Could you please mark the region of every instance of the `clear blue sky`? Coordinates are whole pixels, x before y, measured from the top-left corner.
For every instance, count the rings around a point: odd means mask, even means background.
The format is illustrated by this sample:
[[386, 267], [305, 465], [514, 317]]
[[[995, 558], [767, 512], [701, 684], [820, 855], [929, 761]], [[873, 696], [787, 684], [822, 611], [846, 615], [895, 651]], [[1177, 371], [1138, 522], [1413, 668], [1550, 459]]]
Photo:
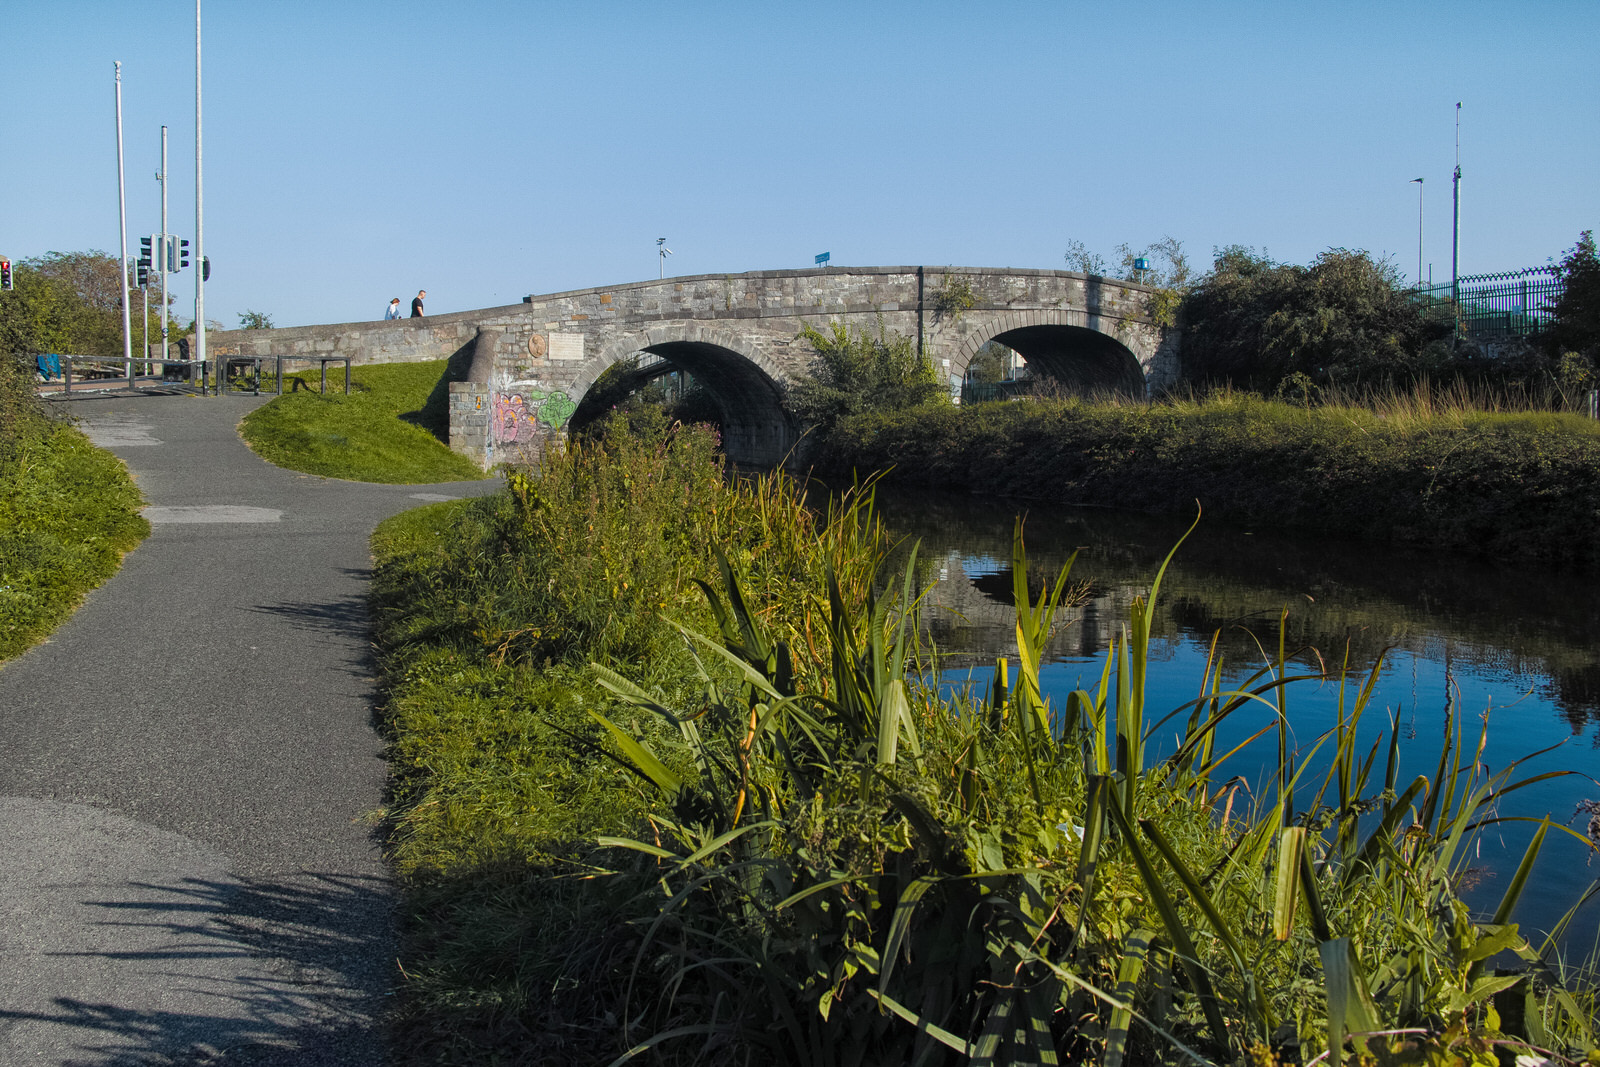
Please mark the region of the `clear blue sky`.
[[[1463, 274], [1542, 265], [1600, 222], [1600, 2], [1186, 3], [596, 2], [206, 0], [203, 10], [207, 317], [232, 326], [247, 307], [286, 325], [379, 318], [388, 299], [428, 288], [430, 313], [514, 303], [526, 295], [655, 277], [655, 237], [670, 239], [669, 275], [802, 267], [827, 250], [835, 263], [1058, 267], [1071, 238], [1099, 251], [1175, 236], [1201, 267], [1215, 246], [1238, 242], [1299, 263], [1334, 245], [1390, 255], [1408, 276], [1416, 272], [1417, 186], [1426, 178], [1426, 259], [1447, 278], [1454, 105], [1462, 101]], [[122, 60], [130, 251], [159, 225], [159, 126], [170, 126], [171, 232], [194, 237], [194, 6], [191, 0], [0, 0], [0, 254], [118, 248], [112, 61]], [[192, 273], [174, 277], [181, 307], [192, 313]]]

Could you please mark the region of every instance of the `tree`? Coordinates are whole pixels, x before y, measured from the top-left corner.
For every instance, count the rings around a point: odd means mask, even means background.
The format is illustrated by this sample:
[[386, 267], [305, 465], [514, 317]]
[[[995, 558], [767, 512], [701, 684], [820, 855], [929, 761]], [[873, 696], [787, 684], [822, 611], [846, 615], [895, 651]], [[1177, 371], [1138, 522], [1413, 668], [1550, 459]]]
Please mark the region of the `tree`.
[[966, 372], [966, 379], [971, 382], [984, 383], [997, 383], [1007, 379], [1015, 352], [1008, 347], [991, 340], [980, 347], [970, 360]]
[[0, 296], [0, 353], [25, 357], [44, 352], [115, 357], [122, 353], [121, 301], [125, 295], [119, 284], [120, 261], [104, 252], [93, 251], [81, 253], [51, 253], [19, 261], [14, 267], [14, 290]]
[[1239, 245], [1217, 251], [1215, 267], [1184, 298], [1182, 313], [1184, 322], [1183, 367], [1185, 377], [1194, 382], [1222, 382], [1270, 391], [1292, 375], [1303, 375], [1318, 384], [1408, 383], [1445, 366], [1450, 352], [1440, 341], [1452, 331], [1448, 315], [1414, 300], [1391, 262], [1375, 260], [1365, 251], [1334, 248], [1323, 253], [1309, 266], [1282, 265]]
[[248, 309], [238, 315], [239, 325], [240, 330], [250, 330], [273, 329], [274, 325], [269, 314]]
[[1555, 355], [1574, 351], [1593, 361], [1600, 358], [1600, 264], [1592, 229], [1581, 233], [1575, 246], [1567, 252], [1558, 268], [1563, 289], [1553, 308], [1553, 320], [1548, 336]]
[[829, 427], [842, 417], [873, 411], [901, 410], [929, 403], [949, 403], [949, 394], [927, 359], [917, 353], [910, 338], [890, 334], [880, 326], [876, 338], [861, 330], [852, 333], [844, 323], [832, 322], [827, 334], [807, 325], [800, 335], [817, 352], [809, 373], [797, 379], [790, 387], [789, 405], [804, 423]]

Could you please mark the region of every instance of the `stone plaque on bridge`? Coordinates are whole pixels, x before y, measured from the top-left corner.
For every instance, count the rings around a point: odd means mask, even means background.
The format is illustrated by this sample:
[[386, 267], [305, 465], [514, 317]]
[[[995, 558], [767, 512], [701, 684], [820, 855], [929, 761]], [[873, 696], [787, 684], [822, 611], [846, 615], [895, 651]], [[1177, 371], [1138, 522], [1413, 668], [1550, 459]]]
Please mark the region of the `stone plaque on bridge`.
[[582, 360], [584, 356], [584, 335], [580, 333], [552, 333], [549, 338], [549, 357], [553, 360]]

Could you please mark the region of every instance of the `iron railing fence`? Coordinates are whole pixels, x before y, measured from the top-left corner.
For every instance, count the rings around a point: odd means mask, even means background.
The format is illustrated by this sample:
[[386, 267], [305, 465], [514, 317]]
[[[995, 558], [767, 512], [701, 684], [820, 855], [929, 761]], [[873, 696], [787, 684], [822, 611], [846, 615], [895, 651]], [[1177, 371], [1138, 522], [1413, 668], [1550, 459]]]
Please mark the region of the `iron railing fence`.
[[1539, 334], [1551, 324], [1556, 303], [1564, 289], [1558, 267], [1546, 266], [1512, 272], [1461, 277], [1456, 285], [1444, 283], [1418, 288], [1417, 295], [1427, 303], [1447, 307], [1454, 303], [1463, 335], [1477, 341], [1492, 342]]

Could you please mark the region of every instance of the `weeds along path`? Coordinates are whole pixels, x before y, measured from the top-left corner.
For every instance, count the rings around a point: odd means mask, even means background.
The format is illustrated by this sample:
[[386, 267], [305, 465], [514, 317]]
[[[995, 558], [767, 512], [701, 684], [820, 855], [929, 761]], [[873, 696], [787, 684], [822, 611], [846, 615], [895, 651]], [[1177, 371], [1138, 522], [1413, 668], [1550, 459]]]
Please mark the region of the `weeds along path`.
[[378, 1018], [394, 974], [391, 886], [367, 815], [381, 805], [385, 768], [371, 720], [372, 685], [366, 609], [370, 534], [377, 521], [425, 501], [491, 492], [496, 481], [410, 487], [341, 482], [279, 470], [253, 455], [236, 436], [236, 423], [256, 402], [229, 398], [137, 397], [74, 402], [70, 408], [92, 438], [126, 460], [148, 502], [153, 533], [51, 639], [0, 669], [0, 1064], [226, 1063], [377, 1066], [385, 1061]]

